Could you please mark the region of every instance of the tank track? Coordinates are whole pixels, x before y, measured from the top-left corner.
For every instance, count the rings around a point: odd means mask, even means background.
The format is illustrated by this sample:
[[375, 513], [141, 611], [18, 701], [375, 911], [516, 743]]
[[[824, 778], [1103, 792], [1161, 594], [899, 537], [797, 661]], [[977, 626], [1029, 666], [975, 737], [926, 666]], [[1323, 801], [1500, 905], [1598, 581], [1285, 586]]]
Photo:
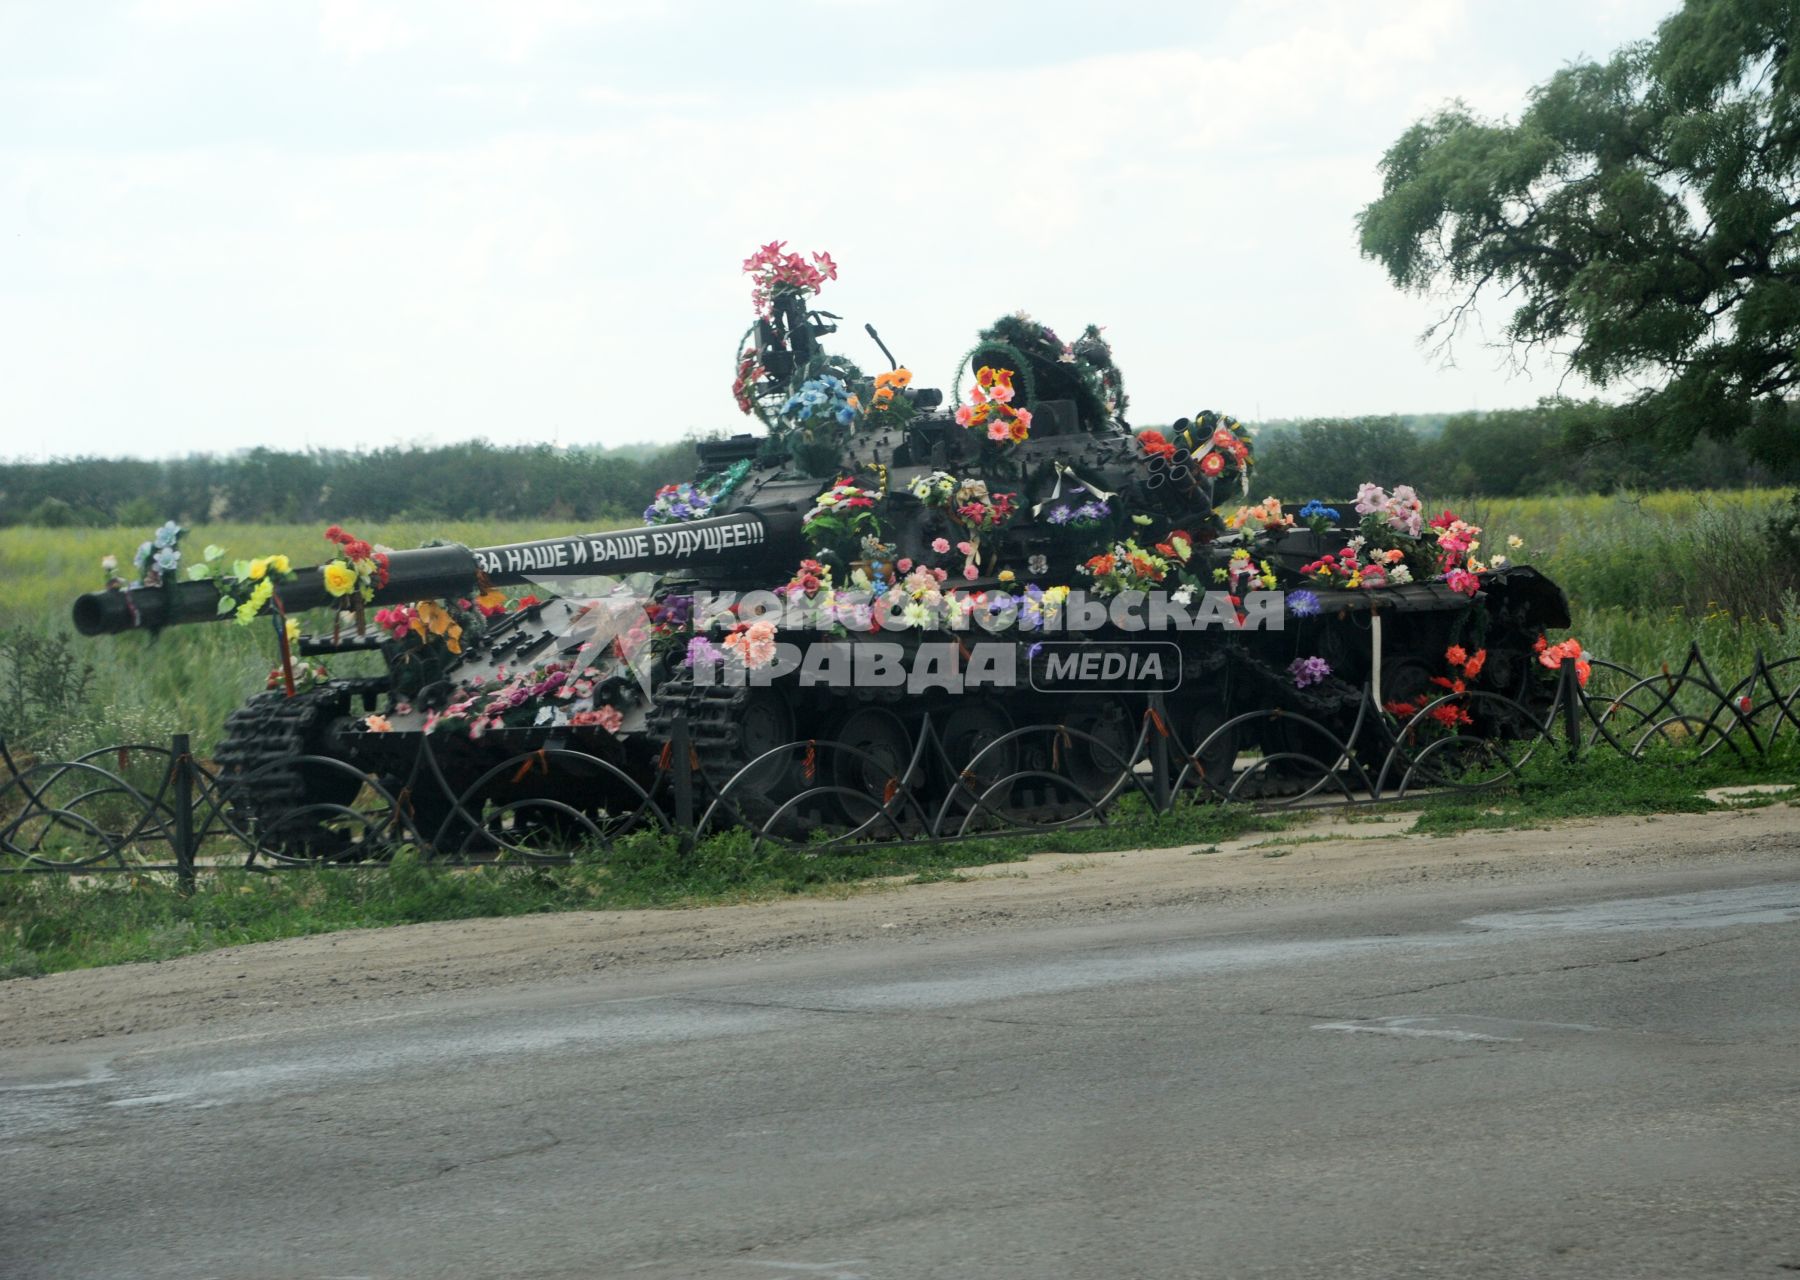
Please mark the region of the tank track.
[[300, 761], [306, 755], [319, 753], [319, 734], [331, 720], [344, 713], [354, 690], [345, 682], [334, 683], [290, 698], [279, 690], [256, 695], [228, 716], [221, 739], [213, 755], [234, 825], [263, 834], [278, 830], [277, 851], [311, 857], [330, 853], [322, 844], [341, 839], [321, 825], [283, 823], [284, 814], [322, 800]]

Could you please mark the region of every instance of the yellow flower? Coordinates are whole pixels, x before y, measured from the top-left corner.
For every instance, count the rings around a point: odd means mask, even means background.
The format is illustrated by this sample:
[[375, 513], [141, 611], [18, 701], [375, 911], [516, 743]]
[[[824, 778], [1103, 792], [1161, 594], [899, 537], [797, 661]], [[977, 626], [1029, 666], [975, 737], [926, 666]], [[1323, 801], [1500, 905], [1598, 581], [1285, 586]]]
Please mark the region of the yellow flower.
[[1000, 581], [1005, 582], [1010, 582], [1015, 579], [1015, 575], [1013, 571], [1009, 569], [1003, 569], [998, 576]]
[[285, 555], [275, 555], [268, 558], [268, 565], [276, 572], [282, 574], [292, 573], [290, 559]]
[[264, 558], [259, 558], [252, 561], [250, 565], [249, 576], [253, 581], [261, 581], [265, 577], [268, 567], [268, 560]]
[[257, 583], [248, 599], [239, 606], [236, 613], [236, 620], [239, 625], [249, 626], [258, 615], [273, 593], [273, 583], [265, 579]]
[[291, 645], [297, 641], [301, 632], [301, 626], [298, 620], [293, 618], [288, 618], [285, 623], [285, 632], [288, 643]]
[[328, 594], [338, 598], [348, 595], [357, 585], [357, 575], [340, 561], [334, 561], [323, 567], [324, 584]]

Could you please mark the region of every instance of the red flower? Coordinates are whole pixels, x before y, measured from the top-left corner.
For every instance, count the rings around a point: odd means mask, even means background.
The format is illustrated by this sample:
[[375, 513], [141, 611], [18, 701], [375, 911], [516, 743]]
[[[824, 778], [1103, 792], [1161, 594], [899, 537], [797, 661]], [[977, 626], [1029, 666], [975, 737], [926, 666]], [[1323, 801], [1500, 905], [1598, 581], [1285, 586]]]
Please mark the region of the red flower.
[[1464, 665], [1468, 659], [1467, 651], [1460, 645], [1452, 645], [1445, 651], [1445, 660], [1452, 665], [1460, 667]]
[[1152, 430], [1141, 433], [1137, 438], [1146, 455], [1171, 458], [1176, 451], [1176, 446], [1170, 442], [1159, 432]]
[[1206, 454], [1200, 461], [1199, 466], [1202, 473], [1209, 477], [1216, 477], [1222, 474], [1225, 465], [1223, 456], [1216, 451]]

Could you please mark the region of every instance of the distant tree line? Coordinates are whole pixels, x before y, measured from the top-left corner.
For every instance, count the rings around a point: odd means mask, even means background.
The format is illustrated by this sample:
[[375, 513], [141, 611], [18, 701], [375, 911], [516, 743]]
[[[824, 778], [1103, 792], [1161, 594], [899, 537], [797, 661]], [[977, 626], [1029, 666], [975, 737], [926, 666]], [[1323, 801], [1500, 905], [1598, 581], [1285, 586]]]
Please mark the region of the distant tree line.
[[1545, 494], [1665, 489], [1723, 489], [1800, 483], [1800, 434], [1791, 423], [1771, 424], [1769, 439], [1751, 439], [1752, 430], [1725, 441], [1702, 433], [1673, 450], [1634, 430], [1627, 420], [1632, 411], [1593, 401], [1547, 399], [1530, 408], [1462, 414], [1420, 424], [1396, 416], [1314, 420], [1270, 426], [1257, 434], [1257, 465], [1251, 480], [1257, 499], [1269, 493], [1289, 500], [1350, 496], [1364, 480], [1388, 487], [1405, 482], [1425, 495], [1506, 497]]
[[[226, 456], [199, 454], [163, 461], [91, 458], [0, 465], [0, 525], [153, 525], [172, 518], [191, 525], [215, 521], [560, 518], [581, 522], [640, 513], [660, 485], [695, 475], [692, 438], [676, 443], [602, 450], [464, 443], [430, 447], [391, 447], [363, 453], [324, 450], [290, 453], [262, 449]], [[1455, 415], [1383, 416], [1281, 422], [1256, 432], [1255, 498], [1270, 494], [1293, 500], [1350, 496], [1360, 483], [1410, 484], [1426, 495], [1494, 497], [1636, 489], [1730, 488], [1800, 483], [1800, 446], [1782, 452], [1779, 437], [1800, 441], [1800, 429], [1781, 424], [1774, 442], [1700, 435], [1674, 453], [1620, 425], [1622, 410], [1597, 402], [1549, 399], [1532, 408]]]
[[216, 521], [293, 521], [367, 519], [466, 519], [561, 517], [582, 521], [640, 512], [661, 484], [694, 477], [695, 459], [692, 439], [663, 446], [578, 450], [547, 446], [501, 447], [481, 441], [429, 447], [390, 447], [367, 452], [318, 450], [296, 453], [261, 448], [228, 456], [198, 454], [163, 461], [82, 457], [40, 463], [0, 463], [0, 525], [153, 525], [170, 518], [192, 525]]

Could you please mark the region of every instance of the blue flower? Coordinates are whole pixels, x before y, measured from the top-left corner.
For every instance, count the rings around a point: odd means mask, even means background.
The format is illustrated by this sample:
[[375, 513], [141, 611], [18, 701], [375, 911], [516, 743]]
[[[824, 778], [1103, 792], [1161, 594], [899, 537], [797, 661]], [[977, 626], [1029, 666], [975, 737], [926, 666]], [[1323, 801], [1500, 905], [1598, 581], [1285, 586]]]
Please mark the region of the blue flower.
[[1335, 521], [1341, 519], [1338, 509], [1326, 507], [1317, 500], [1312, 500], [1300, 509], [1298, 514], [1300, 519], [1307, 520], [1322, 517]]
[[848, 426], [853, 424], [855, 419], [855, 410], [846, 405], [836, 411], [836, 419], [840, 425]]
[[1047, 518], [1048, 522], [1055, 525], [1063, 525], [1068, 523], [1072, 517], [1072, 511], [1064, 504], [1052, 509]]
[[1315, 616], [1321, 612], [1321, 605], [1317, 595], [1310, 590], [1300, 589], [1286, 593], [1286, 605], [1288, 612], [1297, 617], [1308, 617]]
[[154, 558], [154, 562], [158, 570], [166, 574], [172, 572], [178, 567], [180, 559], [179, 552], [171, 548], [165, 548], [157, 552]]
[[174, 521], [168, 521], [156, 531], [153, 538], [155, 546], [159, 548], [173, 547], [179, 538], [182, 531]]

